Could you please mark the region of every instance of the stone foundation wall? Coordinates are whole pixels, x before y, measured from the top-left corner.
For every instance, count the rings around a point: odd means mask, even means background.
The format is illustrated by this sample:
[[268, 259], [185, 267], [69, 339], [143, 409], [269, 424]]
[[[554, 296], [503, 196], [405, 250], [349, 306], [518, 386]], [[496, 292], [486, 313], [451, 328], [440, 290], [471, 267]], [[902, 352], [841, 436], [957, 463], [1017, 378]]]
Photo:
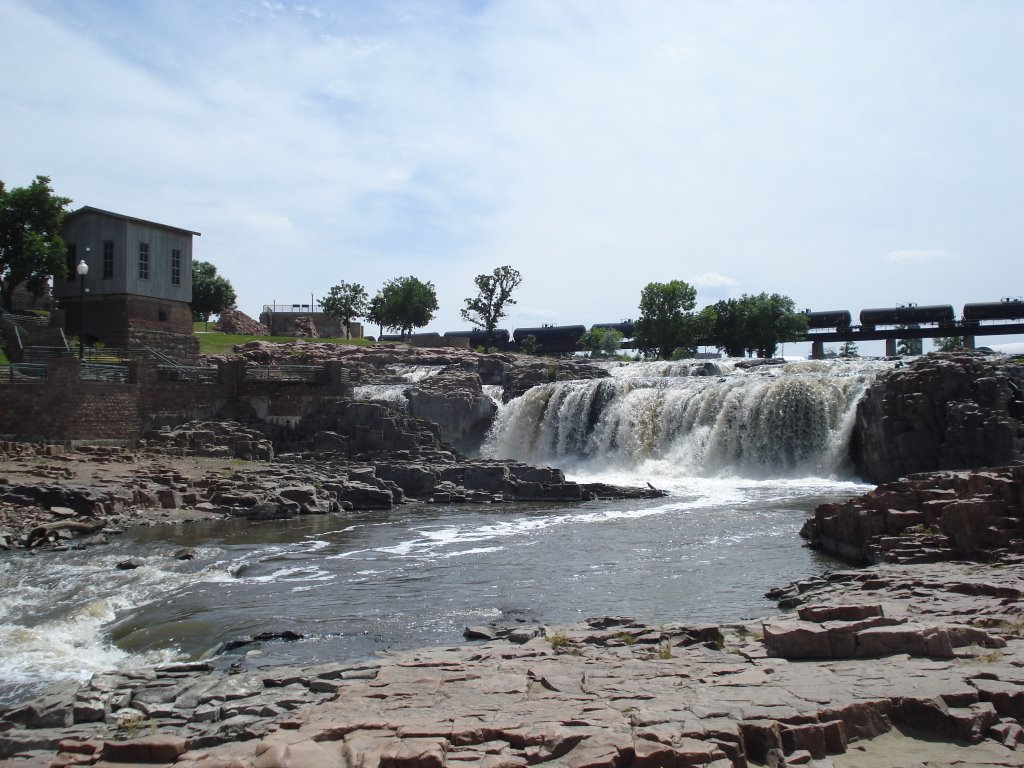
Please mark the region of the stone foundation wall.
[[[109, 347], [124, 348], [130, 346], [132, 333], [142, 330], [147, 330], [173, 334], [191, 335], [192, 331], [192, 315], [187, 303], [124, 294], [126, 295], [87, 295], [85, 299], [85, 334], [87, 343], [101, 342]], [[61, 307], [65, 312], [65, 335], [77, 337], [81, 330], [81, 317], [82, 303], [79, 296], [61, 298]]]
[[173, 426], [200, 418], [209, 418], [224, 411], [254, 415], [280, 428], [287, 429], [326, 402], [352, 396], [352, 387], [340, 366], [328, 366], [328, 383], [245, 381], [244, 366], [234, 362], [221, 364], [217, 383], [168, 382], [158, 381], [156, 366], [147, 360], [130, 363], [129, 383], [81, 381], [78, 359], [55, 359], [48, 362], [48, 381], [41, 383], [0, 383], [0, 436], [12, 439], [63, 442], [101, 440], [134, 443], [147, 431], [163, 426]]
[[181, 363], [188, 364], [194, 364], [198, 359], [200, 351], [200, 344], [198, 338], [190, 331], [184, 334], [157, 331], [131, 326], [129, 334], [129, 348], [146, 348], [151, 349]]

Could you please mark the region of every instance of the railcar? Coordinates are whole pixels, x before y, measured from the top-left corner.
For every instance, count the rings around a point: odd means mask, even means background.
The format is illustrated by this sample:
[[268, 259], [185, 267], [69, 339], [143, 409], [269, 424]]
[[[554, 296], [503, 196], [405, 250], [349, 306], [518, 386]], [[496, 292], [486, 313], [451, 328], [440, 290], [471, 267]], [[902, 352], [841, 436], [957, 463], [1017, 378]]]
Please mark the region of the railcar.
[[836, 310], [832, 311], [809, 311], [805, 312], [808, 319], [808, 329], [835, 329], [840, 330], [849, 329], [851, 325], [852, 319], [851, 313], [847, 310]]
[[987, 320], [1011, 320], [1024, 319], [1024, 300], [1015, 299], [997, 302], [977, 303], [965, 304], [963, 308], [963, 320], [973, 322]]
[[592, 325], [592, 329], [614, 330], [620, 332], [625, 339], [630, 339], [634, 337], [635, 325], [632, 320], [628, 320], [615, 323], [596, 323]]
[[880, 325], [930, 324], [944, 325], [952, 324], [955, 318], [955, 314], [952, 305], [926, 305], [924, 306], [911, 306], [888, 308], [865, 309], [860, 311], [860, 323], [863, 329], [871, 329]]
[[570, 326], [545, 326], [534, 328], [518, 328], [513, 331], [513, 339], [517, 346], [521, 344], [526, 337], [533, 336], [536, 340], [540, 353], [569, 353], [577, 351], [580, 337], [587, 331], [583, 325], [572, 325]]
[[[474, 348], [484, 346], [487, 342], [487, 334], [486, 330], [480, 329], [468, 329], [470, 330], [451, 331], [443, 333], [444, 338], [468, 338], [470, 346]], [[502, 349], [507, 349], [510, 344], [511, 335], [507, 329], [495, 329], [492, 333], [490, 342], [492, 346]]]

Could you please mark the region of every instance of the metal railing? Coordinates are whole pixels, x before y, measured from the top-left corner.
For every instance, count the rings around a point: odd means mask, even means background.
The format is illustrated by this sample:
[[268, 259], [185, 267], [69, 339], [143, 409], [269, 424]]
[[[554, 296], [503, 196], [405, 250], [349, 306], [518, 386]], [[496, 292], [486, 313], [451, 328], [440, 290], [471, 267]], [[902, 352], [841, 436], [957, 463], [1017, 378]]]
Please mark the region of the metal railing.
[[47, 368], [45, 365], [30, 363], [15, 363], [0, 366], [0, 384], [13, 383], [45, 383], [47, 380]]
[[305, 304], [301, 303], [289, 304], [282, 304], [272, 303], [274, 304], [263, 305], [263, 313], [269, 312], [273, 313], [277, 312], [282, 313], [307, 314], [320, 312], [319, 303], [313, 304]]
[[186, 382], [204, 384], [219, 384], [219, 370], [215, 368], [191, 367], [179, 365], [162, 365], [157, 366], [157, 377], [159, 381], [170, 382]]
[[326, 368], [318, 366], [255, 366], [245, 368], [245, 381], [252, 381], [326, 383]]
[[83, 362], [81, 366], [81, 371], [80, 378], [84, 381], [97, 381], [113, 383], [127, 383], [129, 380], [129, 370], [127, 366], [111, 364]]

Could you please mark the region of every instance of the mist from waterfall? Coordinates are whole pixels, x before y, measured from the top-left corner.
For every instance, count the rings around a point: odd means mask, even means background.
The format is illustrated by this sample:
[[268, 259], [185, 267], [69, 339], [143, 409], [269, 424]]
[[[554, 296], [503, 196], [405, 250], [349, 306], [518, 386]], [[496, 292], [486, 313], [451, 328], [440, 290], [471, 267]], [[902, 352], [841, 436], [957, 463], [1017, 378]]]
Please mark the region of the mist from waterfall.
[[777, 478], [796, 477], [845, 478], [853, 474], [847, 451], [858, 399], [877, 373], [889, 363], [857, 360], [800, 362], [744, 368], [734, 361], [624, 364], [611, 369], [612, 378], [551, 383], [535, 387], [508, 404], [499, 414], [483, 448], [484, 456], [554, 464], [585, 475], [612, 472], [664, 478], [709, 477]]

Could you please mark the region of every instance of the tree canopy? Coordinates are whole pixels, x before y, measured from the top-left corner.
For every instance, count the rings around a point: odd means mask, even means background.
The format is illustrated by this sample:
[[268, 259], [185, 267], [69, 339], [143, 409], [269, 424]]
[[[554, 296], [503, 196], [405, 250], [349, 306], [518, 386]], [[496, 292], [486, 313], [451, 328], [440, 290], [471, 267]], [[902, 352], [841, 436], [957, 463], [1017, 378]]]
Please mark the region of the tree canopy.
[[40, 296], [45, 290], [50, 277], [62, 278], [66, 276], [66, 261], [67, 247], [61, 235], [61, 230], [67, 207], [72, 200], [54, 194], [48, 177], [40, 175], [29, 185], [8, 190], [0, 180], [0, 304], [6, 309], [11, 309], [15, 287], [23, 283], [33, 295]]
[[431, 282], [423, 282], [414, 276], [393, 278], [384, 285], [379, 293], [378, 314], [375, 309], [373, 320], [384, 327], [399, 331], [403, 339], [415, 328], [427, 325], [433, 318], [438, 306], [435, 288]]
[[699, 341], [710, 333], [712, 321], [707, 313], [695, 313], [696, 289], [684, 281], [674, 280], [667, 283], [650, 283], [641, 290], [640, 315], [635, 324], [634, 334], [636, 346], [646, 354], [655, 354], [662, 359], [670, 359], [674, 351], [680, 348], [694, 353]]
[[597, 327], [593, 327], [580, 337], [579, 343], [582, 349], [589, 351], [591, 357], [612, 357], [620, 352], [623, 333], [615, 329]]
[[209, 262], [199, 261], [192, 261], [192, 296], [191, 307], [194, 320], [209, 321], [210, 316], [235, 307], [236, 293], [228, 280], [218, 274], [215, 266]]
[[480, 274], [474, 279], [478, 289], [478, 296], [465, 299], [466, 306], [459, 311], [464, 320], [486, 331], [485, 351], [489, 351], [493, 333], [499, 320], [505, 316], [505, 307], [516, 303], [511, 294], [522, 282], [521, 273], [509, 266], [502, 266], [494, 269], [491, 274]]
[[940, 337], [931, 339], [935, 350], [945, 352], [953, 352], [959, 349], [966, 347], [966, 341], [964, 336], [951, 336], [947, 337]]
[[796, 311], [793, 299], [777, 294], [762, 293], [755, 296], [744, 295], [738, 299], [729, 299], [718, 302], [710, 308], [715, 316], [713, 336], [717, 347], [731, 357], [743, 357], [748, 351], [764, 358], [773, 357], [780, 343], [802, 340], [807, 328], [807, 316]]
[[346, 339], [351, 338], [351, 325], [354, 318], [365, 317], [370, 308], [368, 297], [364, 288], [361, 284], [342, 282], [331, 288], [328, 296], [318, 301], [325, 314], [340, 321], [345, 328]]

